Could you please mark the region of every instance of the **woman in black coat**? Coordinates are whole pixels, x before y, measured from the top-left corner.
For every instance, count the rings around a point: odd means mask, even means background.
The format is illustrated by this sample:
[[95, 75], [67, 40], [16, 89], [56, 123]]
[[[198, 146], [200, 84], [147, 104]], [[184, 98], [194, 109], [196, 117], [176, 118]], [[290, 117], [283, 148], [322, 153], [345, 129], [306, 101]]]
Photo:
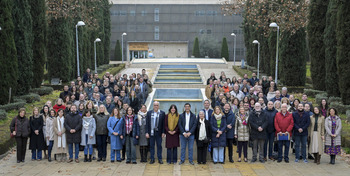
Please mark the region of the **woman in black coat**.
[[24, 108], [21, 108], [18, 113], [18, 114], [12, 121], [10, 125], [10, 130], [12, 134], [15, 138], [17, 145], [17, 163], [24, 162], [25, 158], [27, 142], [28, 138], [30, 134], [30, 125], [29, 121], [25, 116], [26, 112]]
[[[197, 158], [198, 164], [206, 164], [207, 150], [208, 145], [211, 138], [211, 125], [209, 121], [205, 119], [205, 115], [204, 111], [200, 111], [198, 115], [198, 121], [196, 130], [195, 135], [196, 140], [197, 144]], [[202, 129], [204, 131], [201, 131], [201, 127]]]
[[139, 107], [140, 103], [138, 97], [137, 99], [135, 91], [132, 90], [130, 94], [130, 107], [132, 107], [134, 111], [134, 112], [138, 112], [139, 111]]
[[40, 161], [42, 158], [42, 150], [45, 149], [46, 145], [46, 143], [44, 139], [43, 129], [44, 123], [43, 116], [39, 114], [39, 109], [36, 107], [35, 106], [33, 110], [33, 114], [30, 118], [30, 125], [31, 129], [30, 142], [29, 149], [33, 150], [32, 151], [32, 160], [36, 160]]

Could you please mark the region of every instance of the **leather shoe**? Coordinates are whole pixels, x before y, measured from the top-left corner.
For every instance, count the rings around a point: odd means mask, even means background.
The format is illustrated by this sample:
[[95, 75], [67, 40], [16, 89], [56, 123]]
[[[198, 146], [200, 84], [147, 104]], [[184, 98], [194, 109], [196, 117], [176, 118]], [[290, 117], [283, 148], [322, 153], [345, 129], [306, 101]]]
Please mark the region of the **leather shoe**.
[[155, 163], [154, 159], [151, 159], [150, 162], [150, 164], [154, 164]]
[[188, 162], [192, 165], [194, 165], [194, 162], [192, 161]]
[[232, 159], [231, 158], [229, 162], [231, 163], [234, 163], [234, 160]]
[[160, 164], [163, 164], [163, 161], [162, 160], [158, 160], [159, 165]]
[[181, 161], [180, 160], [179, 165], [181, 165], [185, 162], [183, 161]]

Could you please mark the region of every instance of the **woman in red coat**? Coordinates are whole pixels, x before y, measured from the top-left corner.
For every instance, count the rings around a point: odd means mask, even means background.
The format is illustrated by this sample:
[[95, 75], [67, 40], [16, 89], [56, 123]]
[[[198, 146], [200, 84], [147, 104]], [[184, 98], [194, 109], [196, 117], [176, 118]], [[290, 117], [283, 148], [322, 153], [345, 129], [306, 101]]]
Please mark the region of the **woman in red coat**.
[[177, 147], [181, 146], [180, 145], [179, 140], [179, 130], [178, 126], [179, 116], [176, 105], [175, 106], [174, 104], [170, 106], [168, 114], [166, 115], [164, 124], [166, 136], [167, 159], [167, 163], [170, 164], [176, 164], [177, 162]]

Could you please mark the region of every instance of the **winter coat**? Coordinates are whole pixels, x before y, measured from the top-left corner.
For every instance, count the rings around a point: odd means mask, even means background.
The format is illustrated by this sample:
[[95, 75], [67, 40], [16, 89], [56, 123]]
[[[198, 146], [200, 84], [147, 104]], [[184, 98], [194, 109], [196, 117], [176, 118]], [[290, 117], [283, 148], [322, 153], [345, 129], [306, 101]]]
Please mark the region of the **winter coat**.
[[229, 112], [226, 117], [226, 122], [227, 124], [225, 125], [231, 125], [232, 127], [231, 129], [227, 128], [226, 129], [226, 138], [229, 139], [234, 139], [234, 135], [235, 123], [235, 116], [233, 112], [231, 111], [233, 110], [229, 110]]
[[[123, 131], [125, 125], [124, 124], [124, 119], [122, 118], [118, 119], [114, 117], [110, 117], [107, 123], [107, 125], [109, 132], [111, 148], [111, 150], [120, 150], [123, 148], [124, 138], [122, 139], [119, 137], [121, 136], [125, 137], [123, 135], [124, 132]], [[117, 132], [118, 134], [117, 136], [112, 134], [113, 132]]]
[[284, 133], [287, 132], [288, 132], [291, 138], [292, 135], [292, 131], [294, 126], [294, 122], [293, 117], [291, 113], [287, 111], [285, 115], [284, 116], [282, 112], [279, 112], [276, 114], [274, 123], [276, 131], [276, 134], [280, 132]]
[[[332, 133], [332, 121], [330, 116], [326, 118], [325, 123], [325, 128], [326, 132], [325, 139], [325, 145], [331, 146], [331, 141], [332, 137], [330, 136]], [[342, 125], [341, 120], [339, 116], [336, 116], [336, 127], [335, 132], [336, 138], [335, 136], [334, 142], [335, 146], [340, 145], [341, 145], [341, 133]]]
[[[249, 124], [251, 128], [251, 136], [252, 140], [259, 139], [266, 139], [266, 129], [268, 124], [266, 112], [262, 110], [259, 116], [255, 110], [254, 110], [250, 113], [249, 118]], [[262, 131], [258, 131], [258, 129], [260, 126], [263, 130]]]
[[134, 112], [138, 112], [139, 110], [139, 99], [138, 98], [134, 98], [133, 101], [131, 97], [130, 99], [130, 105], [129, 103], [130, 107], [132, 107], [134, 110]]
[[148, 146], [148, 140], [145, 135], [146, 135], [146, 123], [147, 119], [146, 118], [146, 114], [143, 118], [140, 114], [139, 112], [138, 116], [141, 116], [141, 126], [139, 127], [140, 129], [139, 144], [141, 146]]
[[[57, 123], [57, 119], [56, 117], [54, 121], [53, 121], [54, 137], [53, 154], [69, 153], [68, 152], [68, 143], [66, 143], [66, 147], [64, 148], [62, 147], [58, 148], [58, 131], [59, 133], [58, 128], [59, 130], [58, 126], [59, 124]], [[61, 129], [61, 133], [64, 134], [68, 134], [65, 132], [67, 132], [64, 126], [64, 124]], [[67, 138], [67, 135], [66, 136]]]
[[[30, 119], [31, 134], [30, 135], [30, 142], [29, 149], [34, 150], [41, 150], [45, 149], [46, 145], [46, 143], [44, 139], [43, 129], [43, 125], [44, 121], [43, 122], [43, 117], [44, 116], [40, 115], [39, 116], [35, 118], [36, 117], [31, 116]], [[38, 130], [39, 132], [39, 134], [37, 135], [35, 134], [35, 130]]]
[[[294, 127], [294, 135], [301, 136], [309, 135], [308, 134], [308, 128], [310, 124], [310, 117], [308, 112], [302, 111], [302, 115], [300, 118], [299, 111], [295, 111], [292, 115], [293, 115]], [[303, 132], [301, 133], [297, 130], [300, 128], [302, 128]]]
[[[96, 128], [96, 124], [95, 120], [92, 116], [89, 118], [83, 117], [82, 120], [82, 128], [81, 135], [82, 139], [81, 140], [81, 144], [79, 145], [86, 146], [86, 144], [96, 144], [96, 138], [95, 134]], [[86, 130], [84, 126], [85, 124], [87, 125], [88, 123], [88, 130]], [[88, 135], [88, 139], [86, 142], [86, 133]], [[92, 138], [89, 137], [92, 136]]]
[[273, 107], [270, 111], [267, 107], [266, 109], [267, 110], [265, 110], [268, 123], [267, 127], [266, 128], [267, 133], [271, 133], [275, 132], [275, 128], [274, 123], [276, 114], [278, 111]]
[[240, 116], [239, 113], [236, 113], [235, 116], [236, 116], [235, 129], [235, 136], [237, 136], [238, 141], [249, 141], [250, 130], [249, 123], [249, 115], [250, 114], [246, 113], [246, 125], [243, 125], [243, 121]]
[[[197, 147], [203, 147], [208, 146], [208, 143], [206, 143], [202, 140], [199, 140], [199, 133], [201, 125], [201, 123], [199, 121], [199, 117], [197, 117], [198, 119], [197, 126], [195, 134], [195, 138], [197, 143]], [[209, 121], [205, 119], [204, 123], [205, 123], [206, 136], [209, 143], [209, 140], [210, 142], [212, 136], [211, 131], [211, 126], [210, 121]]]
[[[138, 138], [137, 140], [136, 136], [140, 137], [140, 135], [139, 124], [137, 115], [134, 115], [133, 123], [132, 128], [131, 134], [130, 134], [133, 140], [133, 145], [138, 145]], [[126, 116], [123, 116], [124, 123], [123, 128], [123, 136], [126, 136], [127, 131], [126, 130], [126, 123], [127, 119]]]
[[[66, 130], [66, 140], [68, 144], [71, 143], [80, 144], [81, 142], [81, 137], [82, 123], [82, 119], [78, 112], [69, 112], [65, 117], [64, 126]], [[73, 129], [77, 131], [74, 133], [70, 133], [70, 130]]]
[[[191, 111], [190, 113], [189, 128], [189, 132], [190, 132], [192, 136], [193, 134], [194, 136], [197, 125], [197, 120], [195, 114], [194, 115]], [[184, 113], [180, 114], [178, 124], [180, 132], [180, 135], [184, 135], [182, 134], [186, 132], [185, 128], [186, 126], [186, 112], [182, 112]]]
[[30, 128], [30, 124], [29, 120], [25, 117], [16, 116], [11, 122], [10, 127], [11, 134], [14, 131], [16, 131], [16, 137], [29, 137], [30, 135], [31, 130]]
[[180, 132], [179, 127], [179, 122], [178, 120], [178, 124], [176, 124], [175, 130], [174, 128], [175, 133], [176, 134], [172, 135], [167, 131], [170, 131], [168, 127], [168, 113], [165, 117], [164, 126], [166, 137], [166, 148], [170, 148], [179, 147], [180, 145], [179, 136]]
[[46, 138], [49, 137], [48, 139], [49, 141], [53, 141], [54, 139], [54, 135], [53, 122], [57, 119], [54, 117], [47, 117], [46, 120]]
[[109, 118], [109, 116], [108, 115], [104, 115], [104, 113], [99, 113], [101, 114], [95, 114], [93, 117], [95, 118], [96, 126], [96, 135], [108, 135], [107, 122]]
[[115, 104], [113, 103], [109, 104], [109, 105], [105, 103], [106, 104], [104, 104], [109, 114], [111, 114], [114, 108], [115, 108]]
[[[165, 112], [161, 110], [159, 112], [158, 132], [158, 134], [159, 136], [157, 137], [161, 137], [162, 133], [164, 133], [164, 126]], [[146, 133], [148, 133], [151, 137], [151, 125], [152, 115], [154, 112], [154, 110], [151, 110], [147, 112], [146, 117]]]
[[[315, 115], [311, 116], [310, 119], [310, 123], [308, 131], [309, 131], [309, 135], [310, 141], [309, 148], [310, 152], [312, 149], [310, 148], [314, 145], [313, 142], [313, 138], [318, 138], [318, 145], [317, 143], [319, 154], [322, 154], [324, 149], [323, 139], [320, 137], [325, 135], [325, 117], [320, 114], [317, 121], [317, 125], [315, 123]], [[317, 127], [317, 134], [315, 137], [314, 133], [314, 130], [315, 124]]]
[[[218, 147], [226, 147], [226, 134], [225, 132], [227, 124], [226, 123], [226, 117], [223, 115], [221, 119], [221, 123], [219, 128], [218, 129], [217, 122], [217, 121], [214, 115], [214, 113], [211, 118], [211, 137], [211, 145], [213, 148]], [[219, 138], [216, 137], [217, 133], [218, 130], [222, 131], [222, 133]]]

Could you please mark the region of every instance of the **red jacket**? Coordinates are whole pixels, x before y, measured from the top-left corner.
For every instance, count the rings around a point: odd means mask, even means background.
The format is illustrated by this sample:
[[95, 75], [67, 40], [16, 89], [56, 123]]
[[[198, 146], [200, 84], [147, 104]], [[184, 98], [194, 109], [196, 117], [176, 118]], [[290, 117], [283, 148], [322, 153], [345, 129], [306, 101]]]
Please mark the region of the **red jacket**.
[[276, 134], [280, 132], [284, 133], [287, 132], [292, 136], [292, 131], [294, 124], [293, 118], [292, 114], [287, 111], [285, 115], [282, 114], [282, 112], [278, 112], [275, 117], [275, 123], [274, 123], [276, 131]]

